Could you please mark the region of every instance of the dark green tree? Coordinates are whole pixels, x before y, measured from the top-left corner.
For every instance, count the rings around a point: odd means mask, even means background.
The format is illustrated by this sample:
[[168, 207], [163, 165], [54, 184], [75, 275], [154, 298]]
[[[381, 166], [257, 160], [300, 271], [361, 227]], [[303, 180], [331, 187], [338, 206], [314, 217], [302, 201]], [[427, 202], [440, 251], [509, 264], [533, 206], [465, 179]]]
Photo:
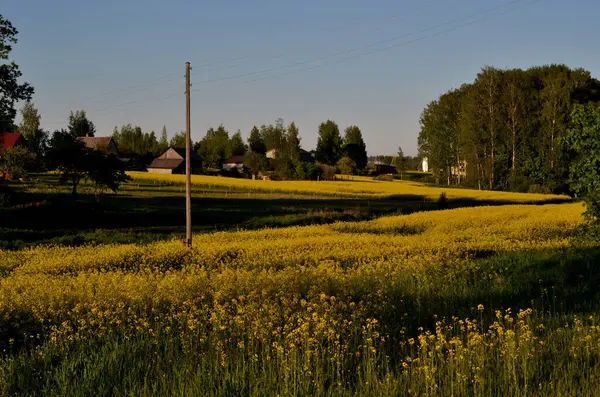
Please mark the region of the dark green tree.
[[283, 119], [279, 118], [275, 120], [275, 124], [266, 125], [262, 125], [260, 130], [260, 134], [263, 141], [265, 145], [267, 151], [274, 149], [278, 151], [282, 149], [283, 140], [286, 129], [284, 125]]
[[293, 121], [288, 127], [284, 135], [282, 145], [282, 150], [285, 156], [295, 164], [297, 164], [300, 160], [300, 145], [301, 139], [299, 135], [299, 130]]
[[243, 155], [247, 152], [247, 147], [242, 138], [241, 131], [238, 130], [236, 133], [231, 136], [229, 143], [229, 154], [232, 156], [238, 156]]
[[89, 148], [80, 140], [69, 131], [62, 130], [54, 132], [50, 144], [48, 155], [49, 169], [58, 170], [61, 174], [59, 179], [61, 183], [70, 185], [72, 196], [76, 196], [79, 183], [84, 179], [90, 179], [94, 184], [97, 199], [105, 189], [116, 191], [122, 183], [130, 179], [125, 173], [124, 163], [113, 155], [107, 155], [100, 151]]
[[203, 164], [207, 167], [217, 168], [221, 168], [224, 161], [231, 156], [231, 146], [228, 131], [221, 125], [215, 131], [214, 127], [209, 129], [204, 137], [200, 142], [198, 151], [203, 160]]
[[158, 141], [157, 152], [159, 153], [163, 153], [168, 149], [169, 145], [166, 126], [163, 126], [160, 140]]
[[396, 168], [401, 177], [401, 180], [403, 180], [403, 175], [407, 168], [407, 160], [401, 147], [399, 146], [397, 155], [395, 161]]
[[12, 131], [14, 128], [14, 119], [17, 113], [15, 107], [16, 102], [24, 100], [29, 100], [32, 98], [34, 91], [33, 87], [28, 83], [19, 84], [18, 80], [22, 75], [18, 65], [13, 61], [9, 61], [9, 55], [12, 50], [12, 45], [17, 43], [17, 37], [18, 32], [11, 22], [7, 20], [0, 14], [0, 60], [5, 61], [0, 64], [0, 132]]
[[124, 163], [113, 155], [108, 155], [96, 150], [88, 150], [85, 156], [84, 167], [87, 172], [87, 177], [94, 183], [94, 191], [97, 201], [108, 189], [116, 193], [121, 185], [121, 184], [133, 179], [126, 174]]
[[368, 158], [366, 149], [366, 145], [363, 139], [361, 131], [358, 126], [350, 126], [345, 129], [345, 135], [343, 141], [343, 153], [352, 159], [356, 165], [356, 169], [359, 171], [363, 171], [367, 167]]
[[264, 154], [252, 151], [249, 150], [244, 156], [244, 165], [250, 170], [251, 174], [255, 177], [261, 172], [265, 171], [267, 167], [267, 160]]
[[94, 123], [88, 119], [85, 110], [77, 110], [74, 114], [72, 110], [69, 117], [68, 130], [73, 136], [78, 137], [82, 137], [86, 136], [92, 137], [95, 135], [96, 129]]
[[266, 152], [266, 148], [265, 143], [262, 137], [258, 128], [254, 126], [251, 131], [248, 140], [248, 144], [249, 150], [256, 153], [265, 154]]
[[19, 113], [21, 113], [22, 121], [19, 127], [19, 132], [23, 134], [29, 145], [29, 149], [37, 156], [43, 156], [47, 145], [47, 139], [48, 141], [47, 132], [40, 128], [41, 116], [38, 110], [31, 101], [27, 101]]
[[77, 139], [70, 131], [61, 130], [54, 132], [50, 144], [48, 156], [49, 169], [61, 171], [60, 182], [71, 186], [72, 197], [77, 195], [77, 188], [81, 180], [87, 177], [89, 169], [86, 162], [86, 157], [89, 151], [83, 142]]
[[324, 164], [331, 165], [335, 165], [342, 155], [342, 142], [339, 131], [338, 125], [333, 120], [328, 120], [320, 124], [318, 132], [318, 136], [316, 152], [316, 160]]
[[185, 148], [186, 146], [186, 133], [185, 131], [181, 131], [177, 133], [170, 139], [169, 146], [175, 148]]
[[565, 141], [566, 145], [573, 153], [574, 157], [570, 167], [570, 187], [573, 192], [584, 199], [586, 203], [586, 217], [597, 227], [600, 223], [600, 104], [578, 105], [574, 106], [571, 116], [572, 126], [569, 130]]

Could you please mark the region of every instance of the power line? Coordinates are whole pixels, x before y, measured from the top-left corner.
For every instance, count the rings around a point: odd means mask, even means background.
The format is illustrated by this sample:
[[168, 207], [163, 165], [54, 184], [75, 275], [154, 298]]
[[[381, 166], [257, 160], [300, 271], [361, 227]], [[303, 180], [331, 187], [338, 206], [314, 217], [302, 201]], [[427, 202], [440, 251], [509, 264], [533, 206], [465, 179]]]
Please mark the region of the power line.
[[[118, 92], [122, 92], [128, 90], [146, 86], [155, 82], [166, 79], [171, 77], [178, 76], [178, 73], [171, 73], [151, 80], [146, 82], [147, 83], [138, 84], [118, 89], [105, 92], [101, 94], [95, 95], [82, 99], [82, 101], [86, 101], [98, 97], [103, 97]], [[170, 79], [166, 81], [171, 81], [174, 79]]]
[[212, 79], [201, 81], [193, 82], [193, 84], [206, 84], [240, 78], [289, 68], [339, 56], [358, 51], [362, 49], [369, 48], [399, 40], [406, 37], [436, 29], [440, 27], [456, 23], [466, 19], [470, 19], [474, 17], [519, 3], [525, 0], [511, 0], [509, 2], [474, 13], [464, 17], [458, 18], [417, 31], [386, 39], [365, 45], [310, 59], [295, 62], [284, 65], [236, 75], [232, 75], [221, 78]]
[[[146, 91], [154, 87], [148, 85], [167, 79], [167, 82], [174, 81], [178, 73], [171, 73], [166, 75], [155, 78], [145, 82], [113, 90], [107, 91], [101, 94], [94, 95], [81, 99], [82, 102], [98, 98], [102, 98], [119, 93], [132, 90], [131, 94]], [[204, 63], [194, 67], [201, 68], [226, 64], [232, 62], [245, 60], [258, 57], [260, 56], [253, 54], [251, 55], [239, 56], [219, 61]], [[428, 8], [432, 6], [433, 2], [425, 4], [407, 11], [407, 13], [414, 13]], [[242, 65], [242, 63], [238, 63], [227, 66], [208, 70], [211, 71], [222, 70], [235, 68]], [[391, 19], [397, 19], [402, 16], [401, 20], [410, 18], [408, 14], [404, 13], [402, 14], [396, 14], [389, 17]], [[266, 60], [272, 60], [281, 58], [287, 55], [284, 53], [280, 53], [280, 54], [266, 58]], [[378, 27], [372, 31], [382, 30], [382, 28]], [[461, 2], [465, 0], [455, 0], [455, 2]], [[359, 33], [358, 31], [355, 31], [352, 35]], [[338, 38], [335, 42], [338, 42], [342, 39]], [[135, 90], [140, 87], [142, 89]], [[343, 37], [348, 37], [348, 34]]]
[[[386, 51], [424, 40], [457, 30], [472, 25], [486, 19], [499, 15], [504, 15], [524, 7], [538, 3], [544, 0], [534, 0], [523, 5], [510, 9], [465, 22], [433, 33], [410, 40], [380, 48], [375, 49], [365, 53], [356, 54], [329, 62], [274, 75], [266, 76], [241, 82], [243, 84], [267, 80], [305, 71], [308, 71], [362, 57]], [[467, 16], [455, 19], [423, 29], [419, 31], [365, 45], [357, 48], [291, 64], [243, 74], [214, 80], [210, 80], [210, 82], [219, 82], [264, 73], [268, 71], [275, 71], [285, 69], [293, 66], [297, 66], [354, 52], [360, 49], [364, 49], [391, 42], [396, 41], [401, 38], [428, 31], [486, 14], [515, 5], [523, 2], [525, 0], [511, 0], [509, 2], [474, 13]], [[126, 106], [140, 104], [141, 100], [134, 100], [115, 105], [89, 111], [96, 113], [114, 109], [119, 110]], [[146, 99], [145, 102], [166, 100], [174, 97], [180, 95], [180, 91], [173, 94], [158, 98]], [[192, 91], [208, 91], [207, 87], [190, 90]]]
[[[358, 58], [393, 49], [421, 41], [473, 25], [491, 17], [500, 15], [504, 15], [522, 8], [542, 2], [544, 0], [535, 0], [525, 4], [525, 5], [491, 15], [448, 28], [437, 32], [400, 43], [381, 48], [365, 53], [357, 54], [330, 62], [312, 66], [280, 74], [258, 78], [241, 82], [241, 84], [253, 83], [254, 82], [274, 79], [280, 77], [302, 72], [308, 71]], [[207, 91], [209, 88], [200, 88], [192, 91]]]
[[[431, 2], [427, 4], [422, 4], [407, 11], [401, 14], [395, 14], [388, 17], [390, 19], [395, 20], [397, 19], [401, 21], [410, 18], [412, 14], [431, 7], [434, 2]], [[213, 66], [228, 63], [234, 61], [245, 60], [260, 57], [260, 55], [253, 54], [251, 55], [242, 56], [223, 61], [213, 62], [202, 64], [199, 67]], [[341, 37], [337, 37], [332, 43], [336, 43], [353, 36], [362, 33], [359, 29], [354, 31]], [[223, 67], [208, 70], [210, 71], [222, 70], [234, 68], [242, 65], [241, 62], [224, 67]], [[281, 58], [287, 55], [286, 53], [280, 53], [280, 54], [266, 58], [266, 60], [271, 60]], [[369, 29], [370, 32], [376, 32], [385, 29], [379, 26], [374, 29]], [[446, 2], [446, 4], [451, 3], [460, 3], [466, 0], [455, 0], [451, 2]]]

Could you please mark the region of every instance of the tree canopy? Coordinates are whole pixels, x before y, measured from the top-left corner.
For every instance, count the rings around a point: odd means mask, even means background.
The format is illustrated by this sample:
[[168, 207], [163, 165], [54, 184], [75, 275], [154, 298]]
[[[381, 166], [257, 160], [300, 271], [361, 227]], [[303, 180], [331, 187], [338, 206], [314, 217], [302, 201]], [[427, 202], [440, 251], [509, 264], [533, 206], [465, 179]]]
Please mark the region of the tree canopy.
[[261, 154], [265, 154], [267, 150], [264, 140], [258, 128], [254, 126], [251, 131], [248, 140], [248, 147], [250, 151]]
[[570, 176], [569, 181], [574, 192], [585, 199], [587, 206], [586, 216], [595, 223], [600, 223], [600, 104], [592, 104], [582, 105], [576, 104], [573, 109], [571, 116], [572, 124], [567, 133], [565, 144], [573, 152], [573, 160], [570, 166]]
[[420, 120], [421, 129], [418, 140], [420, 157], [427, 157], [430, 167], [438, 181], [447, 184], [463, 184], [469, 186], [497, 190], [532, 191], [537, 189], [559, 193], [569, 192], [568, 183], [570, 152], [563, 142], [572, 123], [570, 115], [575, 104], [600, 101], [600, 82], [583, 69], [572, 69], [564, 65], [547, 65], [526, 70], [516, 69], [503, 70], [485, 66], [478, 74], [473, 82], [447, 92], [431, 103], [423, 110]]
[[78, 137], [83, 137], [85, 136], [94, 137], [96, 130], [95, 126], [93, 122], [87, 118], [86, 110], [78, 110], [74, 113], [72, 110], [69, 117], [68, 130], [73, 136]]
[[12, 49], [12, 45], [17, 43], [18, 30], [7, 20], [0, 14], [0, 60], [7, 61], [0, 64], [0, 132], [12, 131], [14, 128], [14, 119], [17, 113], [15, 106], [16, 102], [24, 100], [30, 100], [34, 93], [33, 87], [27, 82], [19, 84], [19, 80], [22, 75], [18, 65], [13, 61], [9, 60], [9, 56]]
[[30, 151], [39, 156], [44, 154], [47, 144], [47, 133], [40, 128], [41, 116], [38, 110], [31, 101], [27, 101], [22, 108], [20, 112], [21, 113], [22, 121], [18, 128], [28, 142]]
[[331, 165], [331, 166], [335, 165], [342, 155], [342, 140], [340, 136], [338, 125], [333, 120], [328, 120], [320, 124], [318, 131], [318, 136], [316, 152], [316, 160], [324, 164]]
[[364, 170], [366, 168], [368, 160], [365, 141], [364, 142], [360, 128], [355, 125], [345, 128], [345, 135], [343, 141], [343, 153], [354, 161], [356, 169], [360, 171]]

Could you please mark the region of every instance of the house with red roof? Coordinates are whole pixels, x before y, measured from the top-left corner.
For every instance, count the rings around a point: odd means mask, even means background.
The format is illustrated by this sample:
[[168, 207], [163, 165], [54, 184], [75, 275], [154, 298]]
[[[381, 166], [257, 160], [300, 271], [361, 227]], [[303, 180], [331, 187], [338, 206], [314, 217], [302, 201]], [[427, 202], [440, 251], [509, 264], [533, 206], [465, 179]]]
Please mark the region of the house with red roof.
[[14, 147], [22, 146], [27, 147], [28, 145], [27, 140], [19, 133], [0, 133], [0, 180], [11, 179], [10, 175], [6, 171], [4, 164], [4, 154], [8, 150]]
[[4, 133], [0, 133], [0, 155], [9, 149], [16, 146], [28, 146], [27, 140], [23, 136], [22, 134], [18, 133], [10, 133], [6, 132]]

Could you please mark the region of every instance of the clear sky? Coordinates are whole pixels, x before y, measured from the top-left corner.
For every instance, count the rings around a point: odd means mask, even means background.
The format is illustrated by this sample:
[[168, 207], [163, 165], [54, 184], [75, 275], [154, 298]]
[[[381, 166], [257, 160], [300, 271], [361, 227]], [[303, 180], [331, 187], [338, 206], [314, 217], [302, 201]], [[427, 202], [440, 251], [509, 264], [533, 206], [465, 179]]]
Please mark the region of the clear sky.
[[192, 63], [192, 138], [199, 141], [209, 127], [222, 124], [232, 133], [240, 128], [246, 138], [252, 126], [271, 123], [278, 117], [297, 123], [305, 150], [315, 148], [319, 123], [331, 118], [342, 128], [354, 124], [360, 126], [370, 154], [393, 154], [401, 144], [406, 154], [416, 154], [419, 115], [426, 104], [446, 90], [472, 80], [482, 66], [517, 67], [556, 63], [585, 68], [600, 78], [599, 26], [600, 0], [302, 0], [203, 1], [197, 0], [3, 0], [0, 12], [19, 29], [18, 42], [11, 55], [36, 91], [34, 101], [42, 115], [42, 127], [51, 131], [65, 127], [70, 110], [85, 109], [97, 127], [97, 136], [111, 135], [114, 126], [130, 123], [139, 125], [146, 131], [155, 130], [158, 135], [165, 124], [170, 135], [185, 128], [184, 62]]

